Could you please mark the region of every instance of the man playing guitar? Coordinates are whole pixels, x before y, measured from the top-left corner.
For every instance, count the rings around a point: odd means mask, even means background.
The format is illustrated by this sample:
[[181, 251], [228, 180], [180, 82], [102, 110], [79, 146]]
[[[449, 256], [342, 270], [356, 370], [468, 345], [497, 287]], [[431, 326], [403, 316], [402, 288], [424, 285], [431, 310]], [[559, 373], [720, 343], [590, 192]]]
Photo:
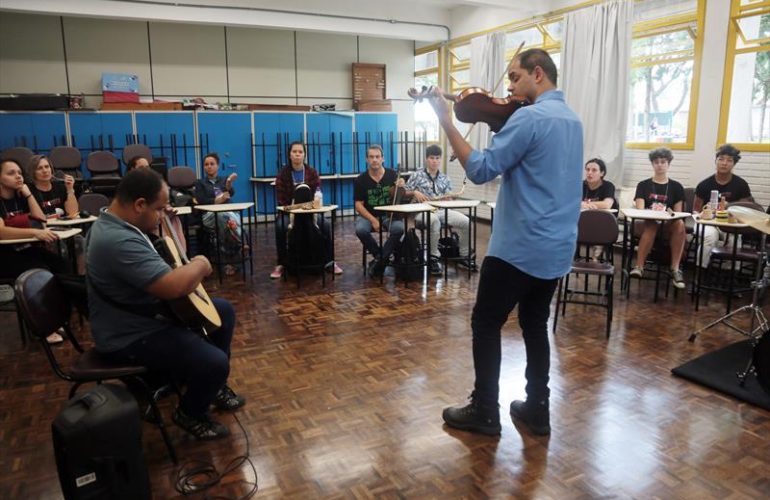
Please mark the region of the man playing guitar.
[[163, 302], [182, 298], [196, 292], [203, 279], [213, 271], [209, 262], [204, 256], [196, 256], [187, 264], [172, 268], [155, 249], [148, 235], [156, 229], [168, 200], [168, 187], [158, 173], [148, 169], [137, 169], [128, 173], [119, 184], [113, 201], [91, 228], [87, 244], [87, 278], [93, 337], [98, 351], [116, 361], [136, 363], [168, 376], [186, 388], [173, 417], [174, 422], [199, 440], [215, 439], [229, 435], [229, 429], [210, 416], [208, 409], [212, 404], [219, 410], [233, 410], [245, 404], [245, 399], [235, 394], [226, 384], [229, 372], [230, 346], [235, 323], [235, 314], [232, 305], [224, 299], [212, 299], [211, 303], [221, 319], [221, 327], [209, 333], [209, 341], [172, 318]]

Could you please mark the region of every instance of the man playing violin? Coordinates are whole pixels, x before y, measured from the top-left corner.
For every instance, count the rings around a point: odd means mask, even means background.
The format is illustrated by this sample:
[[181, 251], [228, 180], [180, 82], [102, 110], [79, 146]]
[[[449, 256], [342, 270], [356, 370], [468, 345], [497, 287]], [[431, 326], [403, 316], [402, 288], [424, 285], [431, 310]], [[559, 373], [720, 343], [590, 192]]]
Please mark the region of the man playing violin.
[[[403, 187], [405, 183], [394, 170], [384, 168], [383, 163], [383, 152], [380, 145], [373, 144], [368, 147], [366, 156], [367, 170], [359, 175], [354, 182], [354, 195], [355, 209], [359, 216], [356, 220], [356, 235], [366, 249], [375, 258], [368, 266], [368, 273], [370, 277], [378, 277], [382, 274], [393, 251], [404, 232], [404, 224], [402, 220], [393, 220], [389, 223], [389, 216], [384, 214], [374, 214], [374, 207], [393, 204], [394, 196], [394, 187]], [[379, 232], [381, 226], [389, 231], [389, 236], [381, 248], [372, 235], [372, 231]]]
[[[406, 183], [406, 197], [412, 196], [414, 200], [421, 203], [433, 200], [453, 198], [451, 179], [445, 174], [440, 171], [442, 151], [438, 145], [430, 145], [426, 150], [425, 168], [414, 173]], [[443, 271], [438, 261], [439, 255], [438, 247], [442, 224], [447, 224], [456, 230], [459, 240], [459, 251], [461, 257], [467, 257], [468, 249], [468, 228], [469, 220], [467, 216], [455, 210], [439, 210], [438, 214], [430, 213], [431, 249], [430, 272], [439, 276]]]
[[91, 228], [87, 244], [87, 283], [93, 335], [97, 350], [109, 359], [146, 366], [150, 371], [166, 375], [184, 386], [185, 391], [173, 415], [176, 424], [201, 441], [229, 436], [229, 429], [209, 415], [210, 405], [222, 410], [233, 410], [245, 404], [245, 399], [235, 394], [226, 384], [229, 373], [230, 346], [235, 324], [235, 311], [228, 301], [214, 297], [212, 301], [221, 319], [222, 327], [210, 333], [210, 343], [193, 331], [163, 315], [162, 302], [187, 296], [212, 272], [211, 263], [203, 256], [195, 256], [188, 264], [172, 269], [158, 253], [151, 242], [149, 234], [156, 229], [168, 201], [168, 187], [159, 174], [149, 169], [133, 169], [120, 181], [114, 200]]
[[451, 111], [439, 88], [430, 94], [430, 101], [453, 149], [471, 181], [479, 185], [501, 176], [492, 234], [487, 255], [482, 264], [476, 302], [472, 314], [473, 349], [475, 384], [468, 406], [445, 408], [442, 419], [451, 427], [497, 436], [501, 431], [498, 404], [501, 357], [501, 329], [516, 304], [527, 355], [526, 378], [526, 401], [512, 401], [510, 414], [534, 434], [545, 435], [550, 434], [549, 391], [550, 348], [547, 333], [549, 306], [559, 278], [569, 272], [576, 245], [578, 216], [580, 211], [583, 143], [582, 125], [578, 117], [566, 104], [562, 92], [556, 89], [558, 71], [548, 53], [540, 49], [530, 49], [514, 57], [508, 69], [510, 93], [527, 98], [532, 104], [518, 109], [492, 139], [490, 146], [482, 151], [474, 150], [453, 124]]

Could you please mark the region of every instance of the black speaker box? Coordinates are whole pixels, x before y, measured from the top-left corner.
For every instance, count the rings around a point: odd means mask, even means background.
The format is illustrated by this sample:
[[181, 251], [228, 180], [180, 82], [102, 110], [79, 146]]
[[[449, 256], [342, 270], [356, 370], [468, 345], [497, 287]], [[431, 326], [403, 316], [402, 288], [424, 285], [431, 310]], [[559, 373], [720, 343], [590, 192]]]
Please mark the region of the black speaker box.
[[53, 443], [60, 484], [65, 499], [151, 499], [150, 484], [141, 444], [141, 421], [138, 406], [135, 399], [123, 386], [103, 384], [87, 392], [73, 397], [55, 419], [52, 425]]

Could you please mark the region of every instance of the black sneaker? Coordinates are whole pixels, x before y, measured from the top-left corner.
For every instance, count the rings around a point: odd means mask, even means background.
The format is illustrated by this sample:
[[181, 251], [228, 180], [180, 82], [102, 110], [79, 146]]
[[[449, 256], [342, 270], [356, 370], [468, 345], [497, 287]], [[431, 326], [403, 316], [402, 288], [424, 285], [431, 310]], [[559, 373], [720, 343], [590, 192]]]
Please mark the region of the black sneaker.
[[432, 256], [429, 262], [429, 271], [431, 275], [438, 275], [436, 276], [443, 274], [443, 270], [441, 264], [438, 260], [437, 258], [433, 257]]
[[462, 430], [488, 435], [496, 436], [501, 434], [501, 427], [499, 417], [499, 409], [498, 405], [490, 406], [483, 405], [472, 393], [470, 397], [471, 403], [463, 407], [450, 407], [444, 409], [442, 415], [443, 419], [448, 426]]
[[218, 409], [229, 411], [237, 409], [244, 405], [246, 401], [244, 397], [237, 395], [228, 385], [224, 385], [217, 394], [212, 404]]
[[222, 424], [215, 420], [207, 413], [201, 417], [197, 418], [186, 415], [181, 409], [177, 408], [172, 415], [172, 419], [176, 425], [183, 429], [192, 435], [198, 440], [213, 440], [229, 436], [229, 429]]
[[470, 261], [470, 263], [466, 260], [460, 260], [456, 262], [458, 263], [458, 265], [464, 268], [469, 269], [473, 272], [477, 272], [478, 270], [477, 266], [475, 261]]
[[385, 267], [379, 259], [373, 259], [368, 266], [367, 273], [370, 278], [376, 278], [380, 277], [383, 273]]
[[547, 399], [537, 403], [517, 400], [511, 403], [510, 408], [510, 414], [512, 418], [517, 420], [523, 424], [533, 434], [540, 436], [545, 436], [550, 434], [551, 430], [549, 419], [549, 404]]

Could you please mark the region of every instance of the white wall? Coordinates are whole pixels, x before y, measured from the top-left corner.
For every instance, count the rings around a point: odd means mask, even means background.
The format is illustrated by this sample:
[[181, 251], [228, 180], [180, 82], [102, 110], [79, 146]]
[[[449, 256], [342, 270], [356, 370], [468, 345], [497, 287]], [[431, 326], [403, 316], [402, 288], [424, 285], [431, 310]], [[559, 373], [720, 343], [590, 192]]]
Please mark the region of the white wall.
[[39, 92], [85, 94], [87, 106], [98, 108], [101, 103], [101, 72], [124, 72], [138, 75], [142, 98], [174, 99], [181, 97], [202, 97], [210, 102], [256, 103], [277, 104], [303, 104], [336, 103], [338, 109], [352, 109], [352, 62], [387, 64], [386, 98], [393, 99], [393, 110], [399, 114], [399, 129], [413, 129], [412, 102], [404, 92], [413, 83], [413, 41], [326, 33], [304, 32], [209, 25], [69, 17], [0, 12], [0, 94]]

